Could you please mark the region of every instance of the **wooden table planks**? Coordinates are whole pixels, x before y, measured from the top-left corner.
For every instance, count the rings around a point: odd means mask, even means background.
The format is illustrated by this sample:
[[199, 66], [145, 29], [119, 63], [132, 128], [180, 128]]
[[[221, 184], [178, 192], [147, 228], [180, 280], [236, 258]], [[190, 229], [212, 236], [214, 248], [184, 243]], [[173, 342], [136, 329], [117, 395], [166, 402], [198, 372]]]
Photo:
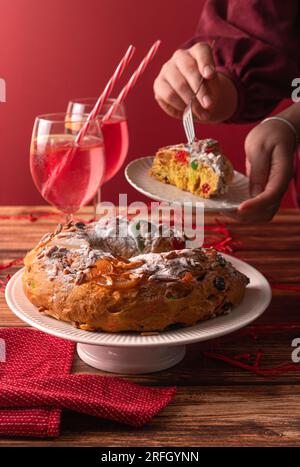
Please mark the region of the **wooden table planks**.
[[[27, 445], [42, 446], [180, 446], [279, 446], [300, 445], [300, 372], [294, 371], [269, 379], [260, 377], [241, 369], [204, 357], [203, 351], [210, 348], [211, 343], [189, 345], [184, 361], [175, 367], [155, 374], [128, 376], [129, 380], [140, 384], [162, 386], [176, 385], [178, 390], [173, 402], [143, 428], [136, 429], [92, 417], [64, 411], [60, 438], [49, 440], [0, 438], [0, 445], [22, 446]], [[271, 223], [258, 225], [242, 225], [227, 221], [233, 238], [242, 242], [235, 255], [250, 263], [276, 282], [287, 284], [300, 284], [300, 213], [295, 210], [282, 210]], [[60, 217], [46, 217], [33, 222], [27, 220], [0, 220], [0, 264], [24, 256], [26, 250], [31, 248], [45, 232], [53, 230]], [[258, 338], [258, 342], [234, 335], [222, 344], [223, 353], [234, 355], [263, 348], [267, 359], [266, 366], [290, 361], [292, 337], [300, 337], [300, 331], [277, 333]], [[273, 300], [267, 311], [255, 324], [300, 322], [300, 291], [273, 290]], [[3, 291], [0, 291], [0, 326], [27, 326], [8, 310]], [[0, 207], [0, 216], [53, 211], [47, 207]], [[89, 367], [76, 357], [73, 366], [73, 372], [89, 372], [106, 374]], [[0, 271], [3, 279], [7, 273], [13, 274], [19, 267], [14, 267], [7, 271]], [[83, 210], [81, 216], [88, 219], [92, 214], [88, 208]], [[209, 215], [206, 219], [206, 223], [213, 223], [215, 216]]]

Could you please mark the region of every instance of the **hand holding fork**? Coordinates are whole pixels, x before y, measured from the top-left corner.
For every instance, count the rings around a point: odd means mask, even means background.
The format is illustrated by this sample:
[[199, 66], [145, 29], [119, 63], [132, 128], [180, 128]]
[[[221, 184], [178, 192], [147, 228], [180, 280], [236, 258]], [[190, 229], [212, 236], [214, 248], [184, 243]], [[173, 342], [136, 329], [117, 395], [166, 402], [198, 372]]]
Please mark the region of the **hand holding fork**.
[[[195, 131], [193, 117], [193, 103], [197, 96], [200, 90], [204, 80], [204, 79], [203, 75], [200, 80], [200, 82], [196, 91], [191, 98], [187, 106], [185, 107], [182, 118], [184, 128], [188, 143], [191, 144], [195, 139]], [[215, 43], [215, 41], [213, 41], [211, 45], [211, 50], [212, 50]]]
[[204, 120], [209, 117], [210, 112], [214, 107], [217, 101], [219, 93], [219, 81], [218, 74], [215, 69], [215, 65], [210, 45], [203, 43], [197, 43], [188, 49], [178, 49], [173, 55], [163, 66], [154, 83], [154, 91], [155, 97], [158, 103], [168, 115], [182, 119], [182, 114], [190, 99], [192, 94], [197, 90], [201, 78], [204, 77], [205, 81], [198, 95], [194, 107], [195, 113], [200, 120]]

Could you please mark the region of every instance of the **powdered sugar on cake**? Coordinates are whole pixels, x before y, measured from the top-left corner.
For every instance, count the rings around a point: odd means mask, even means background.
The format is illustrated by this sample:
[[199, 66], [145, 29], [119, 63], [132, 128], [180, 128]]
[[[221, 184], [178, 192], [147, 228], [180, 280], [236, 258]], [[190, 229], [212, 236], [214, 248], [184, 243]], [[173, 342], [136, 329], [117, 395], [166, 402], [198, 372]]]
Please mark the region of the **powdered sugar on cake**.
[[223, 156], [220, 151], [220, 147], [218, 142], [213, 139], [205, 139], [203, 140], [197, 140], [192, 143], [172, 145], [167, 147], [168, 149], [177, 150], [183, 150], [187, 152], [189, 157], [189, 162], [195, 161], [200, 162], [208, 166], [213, 170], [219, 175], [223, 174], [225, 163]]
[[187, 156], [188, 162], [191, 166], [195, 161], [198, 165], [200, 163], [203, 165], [208, 167], [216, 173], [219, 177], [217, 189], [217, 194], [224, 194], [227, 190], [227, 185], [225, 177], [226, 161], [221, 151], [218, 141], [209, 138], [201, 140], [196, 140], [191, 143], [183, 144], [177, 144], [168, 146], [165, 148], [178, 151], [185, 151]]

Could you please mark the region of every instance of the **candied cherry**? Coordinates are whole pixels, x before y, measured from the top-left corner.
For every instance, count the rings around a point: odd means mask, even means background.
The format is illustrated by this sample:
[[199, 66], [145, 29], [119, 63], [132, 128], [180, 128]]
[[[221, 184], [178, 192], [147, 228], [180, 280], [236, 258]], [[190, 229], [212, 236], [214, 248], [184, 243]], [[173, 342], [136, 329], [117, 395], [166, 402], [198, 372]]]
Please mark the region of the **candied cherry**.
[[176, 157], [177, 161], [182, 163], [185, 164], [187, 163], [187, 155], [185, 151], [184, 150], [180, 150], [176, 152]]
[[203, 194], [207, 194], [210, 190], [211, 188], [209, 184], [208, 183], [204, 183], [201, 188], [203, 193]]

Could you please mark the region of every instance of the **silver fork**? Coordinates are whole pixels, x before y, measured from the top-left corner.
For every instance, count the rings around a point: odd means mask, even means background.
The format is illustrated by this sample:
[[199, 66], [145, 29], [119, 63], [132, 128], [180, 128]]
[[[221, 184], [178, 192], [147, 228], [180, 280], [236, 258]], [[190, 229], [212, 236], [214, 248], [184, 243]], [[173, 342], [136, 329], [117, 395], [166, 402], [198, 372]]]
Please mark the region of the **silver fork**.
[[190, 100], [190, 101], [184, 110], [182, 120], [183, 118], [183, 124], [186, 136], [189, 144], [191, 144], [195, 139], [195, 133], [192, 108], [193, 102], [197, 95], [203, 83], [204, 79], [203, 76], [201, 79], [197, 90], [193, 95]]
[[[195, 139], [195, 133], [192, 108], [193, 102], [197, 95], [203, 83], [204, 79], [204, 77], [202, 76], [199, 83], [197, 91], [195, 92], [191, 98], [189, 103], [184, 110], [182, 120], [183, 118], [183, 124], [186, 136], [189, 144], [191, 144]], [[210, 46], [212, 51], [216, 42], [217, 41], [213, 40]]]

